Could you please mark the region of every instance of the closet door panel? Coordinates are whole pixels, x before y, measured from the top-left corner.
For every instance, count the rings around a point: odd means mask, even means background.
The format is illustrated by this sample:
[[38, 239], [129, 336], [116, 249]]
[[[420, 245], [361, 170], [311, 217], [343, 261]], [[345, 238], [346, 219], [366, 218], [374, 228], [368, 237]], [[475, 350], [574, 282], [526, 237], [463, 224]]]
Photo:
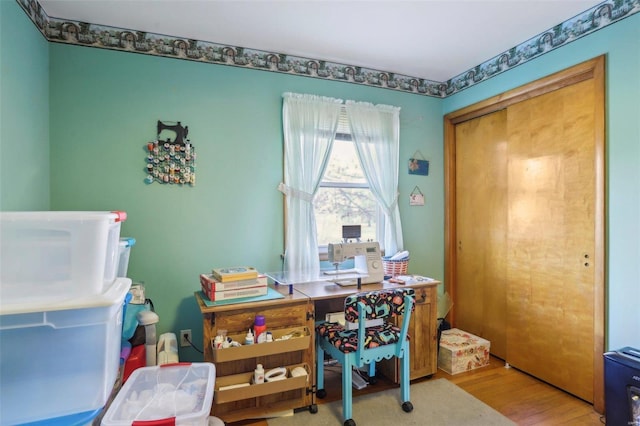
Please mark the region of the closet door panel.
[[503, 110], [456, 125], [456, 193], [465, 195], [457, 199], [456, 212], [457, 246], [457, 289], [454, 303], [456, 307], [456, 327], [490, 340], [492, 354], [502, 358], [506, 358], [506, 224], [506, 172], [506, 111]]
[[508, 306], [507, 331], [507, 362], [588, 401], [593, 401], [594, 293], [594, 269], [590, 262], [595, 250], [594, 207], [595, 188], [594, 169], [594, 95], [591, 81], [584, 81], [508, 107], [508, 231], [507, 302]]
[[[594, 404], [596, 411], [604, 411], [604, 375], [602, 359], [605, 337], [605, 102], [604, 57], [601, 56], [445, 115], [445, 267], [447, 279], [445, 286], [454, 297], [453, 325], [490, 339], [492, 352], [514, 366]], [[482, 165], [496, 169], [489, 172]]]

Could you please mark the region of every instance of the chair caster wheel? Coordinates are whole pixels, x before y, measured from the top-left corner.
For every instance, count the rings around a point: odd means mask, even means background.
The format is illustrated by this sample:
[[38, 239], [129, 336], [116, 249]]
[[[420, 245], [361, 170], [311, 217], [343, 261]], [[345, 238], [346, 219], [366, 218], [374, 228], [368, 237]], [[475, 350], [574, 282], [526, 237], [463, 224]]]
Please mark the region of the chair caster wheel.
[[356, 426], [356, 424], [354, 420], [353, 419], [349, 419], [345, 421], [343, 425], [346, 426]]
[[318, 408], [317, 404], [312, 404], [309, 408], [310, 413], [315, 414], [318, 412]]
[[409, 401], [402, 403], [402, 407], [403, 411], [408, 413], [409, 412], [413, 411], [413, 406], [411, 402]]
[[316, 396], [321, 399], [323, 399], [325, 398], [327, 394], [325, 389], [321, 389], [316, 392]]

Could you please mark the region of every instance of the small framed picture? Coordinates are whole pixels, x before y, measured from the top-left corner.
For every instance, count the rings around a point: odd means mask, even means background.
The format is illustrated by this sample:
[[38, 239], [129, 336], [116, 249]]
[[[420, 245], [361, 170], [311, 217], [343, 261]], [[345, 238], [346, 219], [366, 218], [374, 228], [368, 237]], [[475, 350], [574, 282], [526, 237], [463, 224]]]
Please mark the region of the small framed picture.
[[425, 199], [424, 195], [417, 186], [416, 186], [410, 195], [410, 205], [413, 206], [423, 206], [425, 203]]
[[408, 170], [409, 174], [427, 176], [429, 172], [429, 161], [421, 159], [414, 158], [410, 158], [409, 161]]

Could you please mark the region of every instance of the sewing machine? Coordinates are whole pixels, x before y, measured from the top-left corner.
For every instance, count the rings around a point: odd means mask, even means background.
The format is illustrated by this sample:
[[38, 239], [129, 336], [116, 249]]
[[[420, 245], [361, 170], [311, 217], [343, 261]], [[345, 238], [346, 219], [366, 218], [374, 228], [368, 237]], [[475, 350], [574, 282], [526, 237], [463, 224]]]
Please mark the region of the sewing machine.
[[[340, 275], [346, 275], [355, 273], [360, 274], [366, 274], [366, 277], [361, 278], [361, 284], [369, 284], [382, 282], [384, 278], [384, 272], [380, 248], [378, 242], [360, 242], [358, 243], [341, 243], [328, 245], [328, 257], [330, 262], [335, 266], [335, 270], [328, 271], [324, 271], [325, 275], [336, 275], [336, 283], [342, 285], [356, 285], [358, 281], [348, 277], [344, 280], [340, 280]], [[339, 269], [340, 263], [352, 258], [354, 259], [354, 269]]]

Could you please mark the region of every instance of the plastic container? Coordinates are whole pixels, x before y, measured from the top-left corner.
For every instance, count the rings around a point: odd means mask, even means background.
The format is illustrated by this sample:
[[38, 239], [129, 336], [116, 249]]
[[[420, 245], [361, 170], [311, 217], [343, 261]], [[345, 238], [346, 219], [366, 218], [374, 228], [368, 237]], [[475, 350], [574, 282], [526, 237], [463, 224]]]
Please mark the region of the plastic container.
[[45, 301], [54, 304], [62, 300], [87, 295], [100, 295], [115, 280], [118, 264], [118, 250], [121, 224], [126, 218], [125, 212], [75, 212], [50, 211], [46, 212], [0, 212], [0, 289], [1, 293], [0, 314], [20, 312], [22, 308], [10, 306]]
[[175, 333], [170, 332], [161, 334], [158, 340], [157, 349], [157, 365], [171, 364], [179, 362], [177, 339]]
[[131, 248], [135, 245], [136, 241], [134, 238], [128, 237], [122, 237], [119, 241], [119, 256], [117, 274], [118, 277], [127, 277], [128, 268], [130, 256]]
[[129, 356], [124, 363], [124, 367], [122, 375], [122, 379], [123, 383], [127, 381], [130, 376], [136, 369], [146, 367], [146, 345], [138, 345], [132, 347], [131, 352]]
[[260, 384], [264, 383], [265, 379], [265, 372], [262, 364], [257, 364], [257, 366], [254, 372], [253, 383], [256, 384]]
[[112, 391], [119, 369], [124, 300], [132, 281], [126, 278], [119, 278], [101, 295], [70, 300], [57, 306], [40, 307], [41, 311], [0, 315], [0, 418], [2, 424], [17, 424], [58, 418], [97, 410], [104, 407]]
[[249, 329], [246, 335], [244, 343], [246, 345], [250, 345], [255, 343], [255, 339], [251, 329]]
[[394, 260], [390, 259], [390, 256], [386, 256], [382, 258], [385, 275], [394, 277], [398, 275], [405, 275], [407, 274], [409, 259], [408, 257], [403, 259]]
[[[266, 324], [264, 315], [256, 315], [254, 321], [254, 334], [255, 342], [259, 342], [260, 340], [259, 339], [262, 333], [266, 332]], [[266, 336], [263, 336], [261, 340], [266, 341]]]
[[130, 426], [134, 420], [139, 422], [154, 421], [158, 424], [163, 420], [167, 420], [166, 424], [174, 424], [180, 426], [206, 426], [209, 418], [215, 384], [215, 366], [211, 363], [181, 363], [139, 368], [134, 371], [114, 399], [100, 423], [104, 426]]

